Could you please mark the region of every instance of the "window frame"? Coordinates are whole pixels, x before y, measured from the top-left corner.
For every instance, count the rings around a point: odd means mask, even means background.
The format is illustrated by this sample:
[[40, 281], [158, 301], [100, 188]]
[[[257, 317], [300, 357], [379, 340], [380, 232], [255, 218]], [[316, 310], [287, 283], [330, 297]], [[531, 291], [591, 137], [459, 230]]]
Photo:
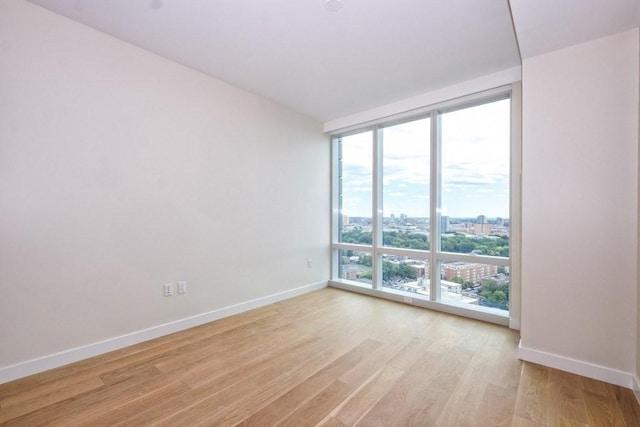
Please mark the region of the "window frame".
[[[331, 278], [328, 285], [335, 287], [499, 324], [519, 330], [520, 306], [520, 227], [521, 126], [521, 83], [518, 82], [420, 108], [331, 132], [332, 158], [331, 201], [332, 205], [331, 230]], [[440, 183], [440, 114], [493, 102], [510, 98], [511, 111], [510, 136], [510, 207], [509, 218], [510, 224], [509, 245], [510, 253], [508, 258], [444, 252], [440, 252]], [[430, 217], [429, 250], [405, 249], [383, 246], [382, 180], [382, 128], [420, 119], [430, 116], [430, 178], [429, 213]], [[367, 131], [372, 131], [372, 245], [362, 245], [339, 242], [340, 212], [339, 142], [341, 138]], [[474, 306], [449, 300], [443, 303], [440, 293], [440, 275], [432, 272], [441, 270], [441, 262], [460, 261], [510, 267], [509, 310], [504, 312], [481, 306]], [[382, 260], [384, 254], [428, 259], [431, 270], [430, 290], [428, 299], [412, 293], [383, 287], [382, 274]], [[341, 249], [369, 252], [373, 259], [372, 286], [339, 278], [339, 264], [338, 253]]]

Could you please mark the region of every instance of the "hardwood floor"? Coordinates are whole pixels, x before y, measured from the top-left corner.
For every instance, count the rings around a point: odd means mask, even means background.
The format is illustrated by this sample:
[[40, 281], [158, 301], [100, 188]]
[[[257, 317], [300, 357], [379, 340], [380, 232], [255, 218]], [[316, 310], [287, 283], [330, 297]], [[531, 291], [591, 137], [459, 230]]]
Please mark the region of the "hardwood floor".
[[302, 296], [0, 386], [0, 424], [28, 426], [48, 425], [65, 426], [88, 425], [94, 426], [145, 425], [186, 426], [196, 425], [283, 426], [601, 426], [640, 426], [640, 410], [631, 390], [516, 360], [518, 333], [502, 327], [333, 289], [326, 289]]

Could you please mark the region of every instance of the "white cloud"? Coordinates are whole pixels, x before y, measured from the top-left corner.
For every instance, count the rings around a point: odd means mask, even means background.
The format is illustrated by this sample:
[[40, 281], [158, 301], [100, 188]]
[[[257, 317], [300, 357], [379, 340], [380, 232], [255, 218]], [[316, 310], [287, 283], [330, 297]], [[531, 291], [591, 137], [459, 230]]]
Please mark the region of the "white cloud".
[[[508, 217], [510, 127], [509, 118], [510, 101], [505, 100], [497, 102], [445, 113], [441, 117], [441, 128], [442, 206], [452, 216], [474, 216], [481, 215]], [[390, 211], [418, 216], [428, 212], [430, 173], [429, 145], [430, 131], [429, 118], [383, 128], [383, 197], [385, 214]], [[372, 181], [372, 131], [343, 137], [343, 192], [346, 197], [353, 193], [371, 193]], [[370, 212], [371, 195], [360, 201], [359, 211]], [[350, 202], [357, 203], [353, 197]]]

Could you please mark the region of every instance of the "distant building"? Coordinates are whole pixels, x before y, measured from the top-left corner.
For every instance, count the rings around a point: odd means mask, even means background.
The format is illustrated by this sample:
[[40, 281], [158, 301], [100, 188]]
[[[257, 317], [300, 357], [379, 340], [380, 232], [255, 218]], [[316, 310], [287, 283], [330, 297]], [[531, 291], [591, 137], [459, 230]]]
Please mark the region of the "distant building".
[[441, 280], [441, 290], [444, 291], [452, 293], [459, 294], [461, 293], [462, 285], [458, 283], [444, 280]]
[[461, 262], [453, 262], [449, 263], [442, 264], [442, 270], [446, 281], [450, 281], [456, 277], [460, 278], [466, 282], [479, 283], [481, 279], [491, 277], [498, 273], [498, 267], [495, 265]]
[[346, 269], [342, 271], [342, 277], [343, 279], [352, 280], [359, 278], [359, 275], [357, 270], [353, 269]]
[[489, 235], [491, 232], [492, 224], [486, 223], [475, 223], [474, 226], [473, 231], [475, 235]]
[[491, 227], [492, 225], [487, 222], [485, 215], [479, 215], [473, 228], [475, 236], [476, 235], [489, 235], [491, 232]]
[[445, 233], [449, 232], [450, 225], [450, 221], [449, 216], [441, 216], [441, 226], [440, 224], [441, 229], [441, 233]]
[[416, 276], [419, 278], [429, 277], [430, 272], [429, 271], [429, 265], [428, 261], [423, 263], [419, 263], [411, 264], [407, 263], [408, 266], [412, 268], [416, 271]]
[[[463, 294], [461, 285], [453, 282], [441, 281], [441, 297], [445, 300], [452, 300], [461, 303], [479, 305], [479, 298], [472, 296]], [[429, 281], [424, 278], [421, 282], [420, 278], [417, 282], [412, 282], [410, 287], [406, 287], [405, 289], [428, 297], [430, 294]]]

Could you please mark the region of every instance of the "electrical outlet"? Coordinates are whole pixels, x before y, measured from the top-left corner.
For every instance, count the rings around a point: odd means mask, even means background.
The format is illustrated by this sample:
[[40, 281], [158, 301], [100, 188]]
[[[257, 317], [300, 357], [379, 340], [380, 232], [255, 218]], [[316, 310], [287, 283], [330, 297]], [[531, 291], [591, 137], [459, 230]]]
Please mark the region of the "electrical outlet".
[[178, 294], [185, 294], [187, 291], [187, 282], [185, 281], [179, 281], [178, 284]]
[[313, 264], [313, 261], [310, 257], [307, 261], [307, 268], [312, 268]]
[[173, 296], [174, 294], [173, 283], [166, 283], [168, 284], [164, 284], [164, 296], [166, 297]]

